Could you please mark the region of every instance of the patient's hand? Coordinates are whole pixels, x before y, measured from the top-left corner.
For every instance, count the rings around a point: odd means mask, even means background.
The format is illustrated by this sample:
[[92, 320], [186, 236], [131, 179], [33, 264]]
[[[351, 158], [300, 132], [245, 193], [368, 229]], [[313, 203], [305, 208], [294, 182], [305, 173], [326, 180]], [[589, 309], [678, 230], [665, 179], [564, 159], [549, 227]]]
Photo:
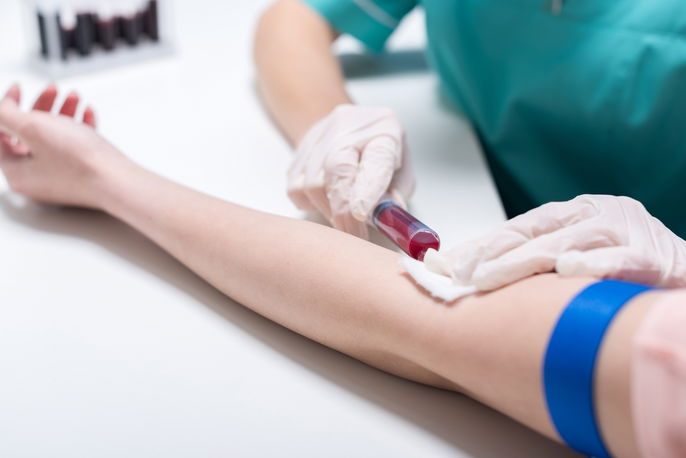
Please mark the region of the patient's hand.
[[95, 132], [95, 115], [91, 107], [85, 108], [81, 121], [74, 119], [80, 101], [78, 95], [72, 93], [67, 96], [57, 116], [51, 113], [57, 94], [57, 89], [50, 84], [37, 99], [31, 111], [22, 111], [19, 106], [20, 90], [16, 85], [11, 88], [0, 102], [0, 167], [12, 190], [44, 203], [99, 208], [101, 199], [99, 195], [102, 191], [102, 173], [118, 163], [122, 163], [125, 156]]

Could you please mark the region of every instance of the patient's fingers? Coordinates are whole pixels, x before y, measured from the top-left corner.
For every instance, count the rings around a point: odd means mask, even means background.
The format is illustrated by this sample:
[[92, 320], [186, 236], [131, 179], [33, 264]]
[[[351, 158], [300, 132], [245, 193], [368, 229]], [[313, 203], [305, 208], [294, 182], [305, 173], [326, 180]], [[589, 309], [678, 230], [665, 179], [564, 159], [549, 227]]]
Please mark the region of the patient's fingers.
[[14, 131], [16, 126], [15, 121], [16, 115], [19, 111], [18, 106], [21, 96], [19, 84], [13, 84], [8, 90], [0, 101], [0, 134], [3, 130], [3, 127], [5, 131]]
[[2, 151], [2, 154], [8, 154], [11, 152], [12, 136], [9, 134], [4, 132], [0, 132], [0, 151]]
[[71, 117], [75, 116], [78, 106], [80, 100], [78, 95], [74, 92], [70, 92], [66, 98], [60, 110], [59, 114]]
[[21, 123], [25, 121], [25, 116], [18, 107], [21, 97], [21, 92], [19, 84], [14, 84], [7, 92], [2, 100], [0, 100], [0, 148], [2, 152], [3, 159], [11, 160], [21, 156], [28, 156], [30, 147], [13, 134], [19, 131]]
[[9, 88], [4, 97], [5, 98], [13, 100], [16, 104], [19, 104], [21, 96], [21, 92], [20, 87], [19, 85], [15, 83]]
[[2, 154], [5, 159], [9, 157], [27, 155], [29, 151], [28, 146], [18, 140], [12, 133], [19, 130], [21, 119], [23, 115], [18, 106], [21, 96], [20, 88], [18, 84], [13, 84], [0, 102], [0, 149]]
[[0, 167], [5, 161], [9, 160], [12, 154], [9, 142], [6, 137], [6, 134], [0, 133]]
[[43, 91], [36, 100], [33, 106], [33, 110], [49, 112], [51, 111], [57, 96], [57, 87], [53, 84], [49, 84]]
[[97, 125], [95, 112], [94, 111], [92, 107], [88, 106], [84, 111], [83, 118], [83, 123], [95, 129]]
[[28, 146], [24, 143], [15, 139], [12, 135], [0, 131], [0, 146], [2, 147], [3, 153], [7, 156], [24, 156], [28, 155], [29, 151]]
[[21, 128], [27, 120], [27, 114], [21, 111], [18, 106], [15, 98], [13, 97], [6, 97], [0, 100], [0, 130], [3, 130], [12, 134], [16, 134]]

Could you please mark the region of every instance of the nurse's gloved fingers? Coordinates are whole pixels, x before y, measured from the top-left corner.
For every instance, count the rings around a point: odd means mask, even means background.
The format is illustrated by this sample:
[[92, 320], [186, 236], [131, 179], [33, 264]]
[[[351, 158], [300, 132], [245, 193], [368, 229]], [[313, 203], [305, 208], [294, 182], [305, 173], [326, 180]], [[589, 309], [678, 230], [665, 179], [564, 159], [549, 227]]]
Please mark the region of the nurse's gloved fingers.
[[471, 283], [480, 290], [485, 291], [493, 290], [507, 285], [524, 278], [540, 273], [551, 272], [555, 266], [556, 258], [554, 253], [536, 253], [525, 257], [515, 256], [508, 256], [507, 259], [499, 259], [487, 262], [477, 266], [472, 275]]
[[305, 178], [303, 174], [298, 174], [291, 170], [288, 176], [287, 193], [290, 199], [299, 210], [310, 212], [315, 212], [318, 210], [309, 199], [305, 191]]
[[318, 210], [312, 204], [307, 197], [303, 189], [301, 187], [296, 189], [289, 189], [287, 192], [289, 198], [297, 208], [303, 211], [310, 212], [314, 212]]
[[303, 190], [304, 194], [312, 207], [328, 220], [331, 220], [332, 212], [327, 197], [325, 188], [321, 185], [306, 186]]
[[349, 214], [344, 214], [334, 215], [332, 219], [332, 225], [336, 228], [354, 236], [367, 240], [369, 239], [369, 230], [366, 224], [358, 221]]
[[[408, 155], [404, 161], [400, 168], [396, 172], [390, 184], [391, 193], [398, 204], [401, 200], [406, 203], [414, 193], [416, 186], [416, 182], [413, 170], [410, 163]], [[402, 206], [406, 209], [406, 204]]]
[[326, 195], [332, 214], [350, 214], [350, 202], [352, 190], [358, 171], [359, 157], [359, 153], [356, 148], [349, 146], [334, 151], [327, 156], [323, 165], [324, 180], [326, 191]]
[[349, 214], [336, 214], [331, 218], [332, 226], [335, 228], [350, 234], [366, 240], [369, 240], [369, 230], [366, 224], [358, 221]]
[[331, 220], [330, 219], [331, 225], [332, 227], [341, 231], [345, 232], [347, 226], [344, 215], [340, 214], [333, 214]]
[[[471, 282], [471, 277], [475, 268], [482, 263], [500, 258], [510, 252], [544, 237], [554, 234], [597, 215], [598, 211], [596, 207], [587, 196], [579, 196], [571, 201], [565, 202], [553, 202], [531, 210], [508, 221], [501, 227], [491, 232], [482, 238], [462, 244], [447, 253], [453, 261], [453, 278], [460, 282], [466, 283]], [[545, 240], [557, 240], [544, 238], [544, 242], [535, 242], [534, 247], [540, 243], [546, 244]], [[553, 241], [553, 245], [559, 242]]]
[[83, 115], [83, 123], [93, 128], [94, 130], [97, 126], [97, 122], [95, 112], [92, 107], [89, 106], [85, 108]]
[[[395, 188], [391, 187], [388, 192], [388, 193], [393, 201], [394, 202], [403, 209], [407, 211], [408, 209], [408, 203], [404, 193]], [[372, 213], [373, 215], [373, 210]]]
[[661, 269], [659, 264], [642, 252], [631, 247], [618, 246], [585, 251], [571, 251], [561, 254], [557, 260], [555, 269], [560, 275], [569, 277], [574, 276], [592, 276], [602, 278], [611, 278], [651, 285], [666, 286], [661, 284]]
[[437, 274], [446, 276], [451, 278], [452, 274], [452, 269], [451, 265], [450, 260], [446, 258], [443, 254], [431, 248], [425, 253], [423, 261], [427, 270]]
[[365, 222], [360, 222], [351, 217], [351, 227], [349, 233], [354, 235], [360, 238], [365, 240], [369, 240], [369, 228]]
[[599, 211], [598, 207], [590, 196], [583, 195], [575, 198], [569, 201], [561, 202], [551, 202], [531, 210], [508, 221], [503, 227], [509, 230], [520, 233], [528, 239], [532, 239], [561, 229], [578, 223], [597, 215]]
[[320, 162], [318, 162], [316, 157], [312, 157], [307, 161], [302, 163], [298, 169], [301, 172], [297, 180], [301, 180], [297, 184], [301, 189], [303, 194], [309, 203], [308, 205], [323, 215], [327, 219], [331, 219], [331, 211], [324, 187], [324, 173]]
[[74, 92], [70, 92], [65, 99], [61, 108], [59, 112], [60, 115], [68, 116], [73, 118], [76, 113], [80, 100], [79, 96]]
[[17, 105], [20, 103], [21, 97], [21, 90], [19, 84], [15, 83], [16, 84], [12, 84], [3, 97], [3, 98], [7, 98], [13, 100]]
[[[409, 196], [413, 193], [408, 194], [398, 188], [394, 188], [392, 184], [388, 191], [388, 193], [393, 201], [403, 209], [407, 211], [409, 210], [408, 203]], [[371, 213], [373, 215], [373, 209]]]
[[520, 233], [511, 231], [507, 229], [499, 228], [483, 237], [462, 243], [446, 251], [442, 252], [442, 256], [449, 261], [451, 268], [451, 276], [456, 283], [463, 284], [471, 284], [474, 271], [478, 265], [496, 258], [527, 243], [529, 240]]
[[542, 235], [494, 259], [487, 261], [476, 266], [471, 278], [471, 282], [480, 289], [485, 290], [495, 289], [531, 275], [551, 271], [555, 268], [557, 258], [563, 253], [574, 250], [584, 251], [607, 247], [617, 246], [618, 242], [613, 232], [596, 228], [590, 225], [586, 228], [581, 224], [565, 228], [548, 234]]
[[290, 199], [298, 209], [305, 211], [312, 212], [316, 211], [316, 209], [308, 199], [304, 191], [305, 186], [304, 163], [301, 158], [297, 158], [295, 162], [291, 166], [288, 171], [287, 178], [287, 193]]
[[359, 221], [366, 221], [376, 205], [388, 190], [392, 180], [395, 170], [400, 167], [401, 147], [396, 140], [386, 135], [373, 138], [364, 148], [361, 155], [357, 175], [351, 190], [350, 201], [350, 208], [353, 216]]
[[36, 100], [32, 108], [34, 110], [48, 112], [52, 110], [53, 106], [58, 94], [57, 87], [53, 84], [49, 84], [41, 93]]

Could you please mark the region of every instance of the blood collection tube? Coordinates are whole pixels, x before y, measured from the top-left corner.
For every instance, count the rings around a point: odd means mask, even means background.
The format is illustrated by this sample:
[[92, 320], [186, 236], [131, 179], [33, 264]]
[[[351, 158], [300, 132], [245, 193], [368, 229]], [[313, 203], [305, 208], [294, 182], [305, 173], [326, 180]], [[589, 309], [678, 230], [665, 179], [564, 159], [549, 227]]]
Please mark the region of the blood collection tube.
[[74, 35], [76, 48], [80, 55], [85, 56], [90, 55], [94, 42], [95, 37], [94, 34], [94, 29], [93, 18], [91, 13], [81, 11], [76, 14], [76, 26]]
[[437, 233], [421, 222], [391, 200], [383, 200], [375, 209], [373, 213], [372, 220], [373, 225], [406, 253], [413, 258], [422, 261], [427, 250], [431, 248], [438, 250], [440, 246], [440, 240]]
[[96, 34], [97, 40], [105, 51], [109, 51], [113, 50], [116, 44], [118, 23], [113, 14], [111, 9], [105, 4], [104, 6], [100, 7], [96, 14]]
[[48, 45], [46, 27], [46, 20], [42, 10], [37, 8], [37, 16], [39, 33], [40, 45], [40, 50], [41, 54], [44, 58], [48, 58]]
[[142, 25], [141, 18], [137, 9], [138, 3], [136, 0], [127, 0], [121, 2], [118, 6], [118, 17], [120, 37], [130, 46], [136, 46], [139, 42], [142, 31]]
[[138, 43], [139, 38], [140, 34], [139, 23], [135, 14], [131, 14], [125, 16], [120, 19], [122, 37], [129, 45], [134, 46]]
[[73, 47], [75, 41], [76, 17], [72, 10], [67, 8], [62, 8], [56, 15], [57, 22], [59, 27], [60, 53], [62, 60], [66, 60], [67, 58], [69, 49]]
[[157, 0], [150, 0], [143, 14], [144, 22], [144, 32], [151, 40], [155, 41], [159, 41], [158, 13], [157, 12]]
[[[25, 0], [32, 3], [31, 7], [35, 13], [36, 39], [36, 54], [43, 57], [46, 61], [63, 60], [60, 64], [45, 66], [49, 73], [55, 74], [72, 73], [66, 69], [71, 66], [75, 72], [90, 68], [99, 68], [126, 59], [127, 54], [135, 59], [137, 55], [144, 55], [153, 47], [164, 53], [165, 43], [158, 43], [166, 40], [160, 12], [164, 12], [159, 0]], [[121, 59], [112, 58], [104, 53], [122, 55]], [[133, 50], [121, 49], [123, 44], [128, 44]]]

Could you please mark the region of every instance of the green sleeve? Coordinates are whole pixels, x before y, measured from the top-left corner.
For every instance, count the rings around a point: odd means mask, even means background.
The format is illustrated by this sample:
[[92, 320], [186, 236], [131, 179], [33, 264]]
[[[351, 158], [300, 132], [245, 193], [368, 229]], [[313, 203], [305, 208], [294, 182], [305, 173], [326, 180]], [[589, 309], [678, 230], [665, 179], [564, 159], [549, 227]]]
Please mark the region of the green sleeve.
[[339, 32], [343, 34], [348, 34], [359, 40], [372, 51], [378, 52], [382, 51], [387, 40], [403, 18], [407, 14], [417, 5], [417, 0], [301, 0], [321, 15]]

